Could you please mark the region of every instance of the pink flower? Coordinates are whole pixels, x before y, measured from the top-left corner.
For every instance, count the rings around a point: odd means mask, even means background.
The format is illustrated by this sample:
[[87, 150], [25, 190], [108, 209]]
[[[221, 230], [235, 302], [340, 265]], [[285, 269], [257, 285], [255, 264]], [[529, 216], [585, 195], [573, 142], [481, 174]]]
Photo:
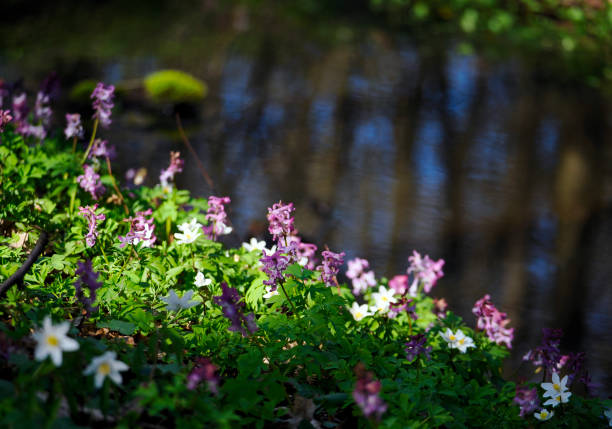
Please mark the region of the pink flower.
[[407, 275], [395, 275], [388, 283], [390, 288], [394, 290], [397, 294], [402, 295], [407, 294], [409, 287], [409, 279]]
[[66, 120], [67, 124], [64, 132], [67, 139], [75, 138], [83, 138], [84, 132], [83, 127], [81, 123], [81, 119], [80, 114], [76, 113], [74, 114], [66, 114]]
[[327, 286], [338, 286], [336, 276], [338, 273], [340, 268], [344, 262], [345, 252], [335, 253], [327, 250], [322, 252], [323, 260], [322, 265], [318, 266], [317, 270], [321, 271], [321, 278]]
[[4, 131], [4, 126], [9, 123], [13, 119], [11, 115], [10, 114], [10, 110], [1, 110], [0, 108], [0, 132]]
[[99, 181], [100, 177], [94, 170], [91, 166], [86, 164], [82, 167], [84, 167], [84, 174], [77, 177], [77, 181], [83, 189], [91, 194], [93, 199], [96, 200], [104, 193], [106, 189]]
[[114, 96], [114, 85], [105, 86], [102, 82], [99, 82], [90, 97], [94, 99], [92, 106], [95, 112], [93, 117], [99, 121], [100, 125], [106, 128], [111, 124], [111, 110], [114, 106], [112, 100]]
[[50, 101], [49, 95], [41, 91], [40, 90], [37, 94], [34, 111], [34, 115], [36, 120], [40, 121], [41, 125], [48, 126], [51, 120], [52, 111], [49, 105]]
[[504, 343], [510, 349], [513, 338], [513, 328], [507, 328], [506, 326], [510, 321], [507, 317], [506, 313], [499, 312], [490, 300], [490, 295], [486, 294], [484, 297], [476, 302], [472, 310], [473, 314], [478, 317], [477, 322], [477, 328], [486, 332], [490, 340], [498, 344]]
[[93, 247], [95, 243], [98, 236], [97, 225], [98, 221], [101, 221], [105, 219], [105, 215], [103, 214], [96, 215], [95, 210], [99, 207], [96, 203], [93, 207], [91, 206], [79, 207], [80, 214], [84, 216], [88, 222], [88, 226], [89, 230], [86, 236], [86, 243], [88, 247]]
[[353, 398], [362, 411], [366, 418], [374, 417], [378, 420], [387, 411], [387, 405], [379, 396], [382, 386], [380, 381], [374, 379], [372, 372], [366, 372], [362, 364], [359, 364], [355, 370], [358, 377], [356, 385], [353, 391]]
[[109, 146], [107, 140], [96, 139], [93, 144], [89, 153], [88, 158], [98, 157], [114, 159], [116, 155], [115, 145]]
[[[287, 244], [289, 245], [294, 244], [295, 250], [295, 254], [296, 262], [302, 266], [310, 270], [314, 270], [317, 262], [315, 258], [317, 247], [316, 245], [309, 243], [302, 242], [302, 238], [297, 235], [297, 230], [294, 230], [294, 235], [286, 236]], [[278, 247], [283, 247], [281, 242], [281, 245]]]
[[366, 271], [369, 267], [369, 263], [366, 259], [356, 258], [348, 261], [348, 269], [346, 273], [347, 277], [352, 280], [353, 290], [353, 294], [356, 295], [366, 291], [368, 287], [372, 287], [376, 285], [375, 275], [373, 271]]
[[278, 243], [280, 238], [289, 236], [294, 234], [294, 218], [290, 215], [294, 211], [293, 202], [285, 205], [280, 200], [279, 203], [275, 203], [271, 208], [268, 208], [268, 213], [267, 218], [269, 222], [269, 227], [268, 229], [274, 240]]
[[152, 247], [156, 240], [154, 233], [155, 227], [153, 217], [147, 219], [145, 216], [150, 216], [152, 213], [152, 208], [145, 211], [136, 212], [136, 216], [124, 219], [125, 222], [130, 222], [130, 229], [126, 236], [119, 236], [118, 238], [121, 243], [120, 247], [124, 247], [128, 244], [137, 245], [138, 243], [142, 243], [142, 247]]
[[438, 279], [444, 275], [442, 268], [445, 262], [442, 258], [437, 261], [431, 260], [427, 254], [423, 259], [417, 251], [413, 251], [413, 255], [408, 258], [410, 265], [407, 271], [408, 274], [413, 274], [414, 279], [409, 291], [412, 296], [416, 296], [419, 285], [422, 285], [425, 293], [429, 293], [436, 283]]
[[228, 224], [227, 216], [225, 209], [224, 204], [229, 204], [231, 201], [229, 197], [222, 197], [210, 196], [208, 200], [208, 208], [206, 218], [209, 222], [209, 225], [202, 228], [205, 234], [209, 239], [214, 240], [219, 236], [231, 233], [232, 229]]
[[180, 152], [170, 152], [170, 164], [168, 168], [163, 170], [162, 171], [159, 178], [162, 186], [163, 187], [169, 186], [169, 182], [173, 180], [176, 173], [184, 171], [183, 170], [184, 161], [180, 157]]

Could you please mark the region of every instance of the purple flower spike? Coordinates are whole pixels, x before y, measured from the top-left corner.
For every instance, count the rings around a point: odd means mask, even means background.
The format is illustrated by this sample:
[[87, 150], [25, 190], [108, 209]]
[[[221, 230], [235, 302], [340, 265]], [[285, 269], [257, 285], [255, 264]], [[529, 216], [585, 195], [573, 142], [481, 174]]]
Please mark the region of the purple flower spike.
[[50, 101], [50, 95], [42, 91], [38, 91], [34, 111], [34, 115], [35, 119], [41, 123], [44, 127], [48, 126], [51, 120], [52, 115], [52, 111], [49, 105]]
[[265, 256], [260, 259], [263, 265], [262, 270], [267, 274], [269, 278], [263, 282], [266, 285], [271, 286], [270, 292], [274, 292], [277, 288], [279, 283], [285, 281], [284, 272], [290, 262], [289, 258], [280, 250]]
[[210, 196], [208, 200], [208, 208], [206, 218], [209, 222], [209, 225], [202, 228], [207, 238], [214, 240], [221, 235], [226, 235], [231, 233], [232, 229], [228, 224], [227, 214], [226, 214], [224, 205], [230, 203], [231, 201], [229, 197], [222, 197]]
[[507, 328], [506, 326], [510, 321], [505, 313], [499, 311], [490, 300], [490, 295], [486, 294], [484, 297], [476, 302], [472, 310], [473, 314], [478, 317], [477, 322], [477, 328], [480, 330], [484, 330], [490, 340], [498, 344], [504, 343], [510, 350], [514, 329], [512, 328]]
[[81, 187], [86, 191], [90, 193], [93, 199], [96, 200], [105, 192], [106, 188], [102, 185], [100, 181], [100, 177], [94, 170], [91, 166], [86, 164], [82, 167], [84, 167], [84, 174], [77, 177], [77, 181]]
[[112, 85], [105, 86], [102, 82], [99, 82], [90, 97], [94, 100], [92, 106], [95, 112], [93, 117], [99, 121], [100, 125], [106, 128], [111, 124], [111, 110], [114, 106], [112, 100], [114, 96], [115, 87]]
[[244, 336], [248, 335], [247, 330], [251, 333], [255, 332], [258, 328], [255, 323], [253, 312], [245, 316], [242, 312], [242, 310], [245, 305], [241, 300], [240, 296], [237, 290], [228, 286], [225, 282], [221, 283], [222, 291], [222, 295], [213, 297], [214, 302], [222, 307], [223, 315], [230, 320], [231, 325], [228, 329], [232, 331], [240, 332]]
[[293, 202], [285, 205], [280, 200], [279, 203], [275, 203], [271, 208], [268, 208], [268, 213], [267, 218], [269, 222], [269, 226], [268, 230], [277, 244], [281, 244], [279, 241], [281, 237], [287, 237], [295, 234], [294, 223], [294, 218], [290, 215], [294, 211]]
[[27, 103], [27, 95], [24, 93], [22, 93], [13, 97], [13, 104], [12, 109], [14, 117], [15, 122], [19, 124], [27, 122], [27, 117], [29, 110]]
[[405, 345], [406, 356], [408, 361], [413, 361], [418, 355], [422, 354], [426, 359], [430, 360], [430, 354], [432, 350], [432, 346], [426, 347], [425, 346], [427, 339], [425, 334], [416, 334], [408, 338], [409, 340]]
[[103, 158], [107, 157], [111, 160], [116, 157], [116, 150], [114, 145], [109, 146], [107, 140], [96, 139], [93, 144], [89, 153], [88, 158], [98, 157]]
[[96, 215], [95, 210], [99, 207], [96, 203], [93, 207], [91, 206], [79, 207], [80, 214], [84, 216], [88, 222], [88, 226], [89, 230], [86, 236], [86, 245], [89, 247], [93, 247], [95, 243], [98, 236], [97, 225], [98, 221], [101, 221], [105, 219], [105, 215], [103, 214]]
[[[293, 230], [295, 235], [291, 235], [286, 238], [287, 242], [289, 246], [295, 245], [295, 256], [297, 263], [306, 268], [310, 270], [314, 270], [317, 262], [315, 258], [317, 247], [316, 245], [309, 243], [302, 242], [302, 238], [297, 235], [297, 230]], [[280, 243], [278, 247], [283, 247]]]
[[524, 417], [526, 415], [530, 415], [540, 407], [540, 403], [538, 395], [536, 388], [532, 388], [524, 387], [517, 386], [514, 401], [520, 408], [520, 417]]
[[145, 211], [136, 212], [136, 216], [125, 219], [122, 221], [130, 223], [130, 229], [126, 236], [119, 236], [118, 238], [121, 243], [119, 247], [123, 248], [128, 244], [136, 245], [142, 242], [142, 247], [152, 247], [156, 240], [154, 233], [155, 227], [153, 217], [147, 219], [146, 216], [151, 216], [152, 212], [152, 208]]
[[345, 252], [335, 253], [327, 250], [322, 252], [323, 260], [322, 265], [318, 266], [317, 270], [321, 271], [321, 278], [325, 283], [328, 287], [338, 286], [336, 278], [340, 268], [344, 262]]
[[0, 132], [4, 132], [4, 126], [8, 124], [13, 119], [11, 115], [10, 114], [10, 110], [0, 110]]
[[190, 390], [194, 390], [202, 381], [206, 381], [209, 389], [214, 395], [218, 394], [219, 376], [215, 373], [219, 368], [215, 365], [207, 358], [201, 357], [197, 359], [196, 365], [192, 370], [187, 377], [187, 388]]
[[414, 300], [404, 297], [402, 297], [399, 301], [390, 304], [389, 309], [387, 314], [388, 318], [394, 318], [400, 313], [405, 311], [408, 315], [408, 316], [414, 320], [418, 320], [418, 316], [416, 312], [416, 304], [411, 305]]
[[[103, 285], [97, 281], [99, 274], [93, 271], [91, 259], [86, 261], [77, 263], [78, 267], [76, 273], [79, 277], [75, 283], [76, 297], [81, 303], [83, 303], [88, 313], [90, 313], [97, 310], [97, 306], [93, 308], [93, 303], [95, 302], [97, 289]], [[86, 287], [89, 291], [89, 297], [86, 297], [82, 289]]]
[[180, 152], [170, 152], [170, 164], [168, 168], [163, 170], [162, 171], [159, 178], [161, 184], [163, 188], [168, 187], [176, 174], [183, 171], [184, 161], [180, 157]]
[[436, 283], [444, 274], [442, 268], [445, 262], [442, 258], [437, 261], [431, 260], [427, 254], [423, 258], [417, 251], [413, 251], [413, 255], [408, 258], [410, 264], [407, 273], [409, 274], [413, 273], [414, 279], [409, 291], [412, 296], [416, 296], [419, 285], [422, 285], [425, 293], [429, 293]]
[[373, 374], [370, 372], [366, 372], [362, 364], [359, 364], [355, 370], [358, 377], [356, 385], [352, 396], [362, 411], [366, 418], [370, 418], [375, 417], [378, 421], [387, 409], [387, 405], [379, 396], [382, 386], [380, 381], [373, 379]]
[[524, 361], [531, 361], [534, 366], [543, 367], [549, 375], [558, 370], [558, 366], [562, 358], [560, 350], [560, 342], [564, 332], [560, 329], [555, 329], [543, 328], [543, 338], [541, 346], [529, 351], [523, 358]]
[[67, 140], [68, 139], [75, 138], [79, 139], [83, 138], [84, 134], [83, 127], [81, 123], [81, 118], [80, 114], [76, 113], [74, 114], [67, 114], [65, 115], [67, 125], [64, 131]]

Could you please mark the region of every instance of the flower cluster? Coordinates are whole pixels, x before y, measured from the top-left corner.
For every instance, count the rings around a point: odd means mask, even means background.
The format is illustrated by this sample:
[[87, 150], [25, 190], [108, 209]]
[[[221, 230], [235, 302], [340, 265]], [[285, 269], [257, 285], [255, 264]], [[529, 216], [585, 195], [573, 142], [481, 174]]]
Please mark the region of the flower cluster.
[[83, 166], [84, 170], [84, 174], [77, 177], [77, 181], [81, 187], [86, 191], [90, 193], [93, 199], [96, 200], [105, 192], [106, 188], [102, 184], [100, 180], [100, 175], [95, 172], [93, 167], [87, 164]]
[[49, 355], [55, 366], [61, 366], [62, 362], [62, 351], [74, 351], [79, 349], [79, 343], [73, 339], [68, 337], [67, 334], [70, 327], [70, 323], [66, 321], [57, 325], [53, 325], [50, 317], [46, 316], [43, 322], [42, 328], [33, 333], [33, 338], [37, 343], [35, 351], [35, 359], [41, 361]]
[[[76, 274], [78, 278], [75, 283], [76, 298], [84, 305], [88, 314], [98, 309], [95, 307], [93, 305], [97, 297], [97, 291], [102, 285], [102, 283], [98, 282], [98, 278], [99, 274], [93, 271], [91, 259], [84, 262], [78, 262], [77, 267]], [[84, 288], [88, 288], [88, 296], [85, 295]]]
[[18, 126], [18, 128], [22, 128], [27, 122], [27, 118], [29, 111], [27, 103], [27, 96], [25, 93], [21, 93], [21, 94], [14, 96], [12, 102], [12, 108], [14, 119]]
[[176, 174], [183, 171], [184, 161], [180, 157], [180, 152], [176, 152], [170, 151], [170, 164], [168, 168], [161, 171], [159, 178], [161, 186], [166, 190], [171, 190], [172, 186], [171, 182]]
[[186, 222], [177, 226], [181, 233], [174, 234], [178, 244], [188, 244], [192, 243], [201, 235], [202, 229], [202, 225], [198, 223], [196, 219], [192, 218], [190, 222]]
[[229, 197], [222, 197], [210, 196], [208, 199], [208, 208], [206, 218], [209, 221], [209, 225], [202, 228], [207, 238], [214, 240], [221, 235], [226, 235], [231, 233], [233, 229], [228, 224], [227, 215], [225, 211], [225, 204], [229, 204], [231, 201]]
[[64, 131], [67, 140], [68, 139], [75, 138], [79, 139], [83, 138], [84, 134], [84, 130], [81, 121], [81, 117], [79, 113], [73, 114], [66, 114], [65, 116], [67, 125]]
[[268, 232], [272, 235], [274, 240], [278, 243], [281, 237], [287, 237], [294, 234], [294, 219], [291, 215], [294, 210], [293, 202], [285, 205], [280, 201], [274, 204], [270, 209], [269, 207], [267, 217], [269, 224]]
[[532, 413], [540, 407], [540, 403], [536, 388], [532, 388], [524, 387], [517, 386], [515, 396], [513, 401], [520, 407], [520, 416], [523, 417]]
[[572, 394], [567, 387], [568, 377], [566, 374], [561, 380], [557, 372], [553, 372], [551, 379], [552, 382], [547, 382], [541, 383], [541, 386], [545, 391], [543, 395], [544, 398], [549, 397], [549, 399], [543, 405], [545, 406], [550, 405], [554, 408], [560, 404], [569, 402], [569, 399]]
[[199, 384], [203, 381], [206, 381], [209, 391], [216, 395], [218, 392], [219, 378], [216, 372], [219, 369], [207, 358], [201, 357], [197, 359], [196, 364], [187, 377], [187, 389], [192, 390], [196, 389]]
[[442, 268], [445, 262], [442, 258], [437, 261], [431, 260], [427, 254], [423, 258], [417, 251], [413, 251], [413, 255], [408, 258], [410, 264], [407, 273], [413, 275], [414, 279], [409, 291], [412, 296], [416, 296], [419, 286], [422, 285], [425, 293], [429, 293], [436, 283], [444, 274]]
[[562, 357], [560, 350], [560, 342], [564, 332], [560, 329], [555, 329], [543, 328], [543, 338], [541, 346], [527, 352], [522, 359], [525, 361], [531, 361], [534, 366], [539, 367], [544, 367], [547, 373], [551, 374], [557, 370], [561, 361]]
[[284, 272], [290, 262], [289, 257], [283, 254], [281, 250], [277, 250], [268, 254], [267, 254], [259, 260], [263, 264], [262, 269], [268, 276], [268, 280], [262, 282], [266, 285], [271, 288], [266, 292], [275, 292], [280, 282], [284, 282]]
[[408, 361], [413, 361], [417, 356], [422, 354], [425, 358], [430, 359], [430, 354], [432, 350], [431, 346], [427, 347], [425, 346], [427, 339], [426, 334], [419, 334], [413, 335], [408, 338], [410, 340], [405, 344], [405, 348], [406, 356]]
[[231, 325], [228, 329], [231, 331], [241, 332], [243, 336], [247, 336], [247, 330], [252, 333], [258, 329], [254, 320], [254, 314], [252, 313], [245, 316], [242, 312], [243, 307], [246, 305], [242, 302], [237, 290], [228, 286], [225, 282], [221, 283], [222, 291], [222, 295], [213, 297], [214, 302], [218, 305], [221, 306], [224, 316], [230, 320]]
[[485, 331], [490, 340], [498, 344], [504, 343], [510, 349], [513, 338], [514, 328], [507, 328], [507, 325], [510, 321], [505, 313], [499, 311], [490, 300], [490, 295], [486, 294], [484, 297], [476, 302], [472, 310], [473, 314], [477, 317], [477, 329]]
[[141, 242], [143, 247], [152, 247], [156, 240], [154, 233], [155, 228], [154, 221], [152, 217], [148, 219], [145, 217], [152, 215], [152, 210], [149, 209], [145, 211], [136, 212], [136, 216], [124, 219], [124, 222], [130, 222], [130, 231], [124, 236], [119, 236], [118, 238], [121, 243], [120, 247], [124, 247], [128, 244], [136, 245]]
[[359, 364], [355, 369], [357, 376], [357, 382], [352, 394], [353, 398], [362, 411], [366, 418], [374, 417], [378, 420], [387, 411], [387, 405], [379, 396], [382, 386], [380, 381], [373, 378], [373, 374], [368, 371], [366, 372], [362, 364]]
[[353, 292], [354, 295], [358, 295], [366, 291], [368, 287], [372, 287], [376, 285], [376, 279], [373, 271], [366, 271], [369, 267], [369, 263], [366, 259], [356, 258], [348, 261], [348, 269], [346, 273], [347, 277], [352, 280]]
[[388, 283], [390, 288], [394, 290], [397, 294], [401, 295], [405, 295], [409, 290], [409, 277], [406, 275], [397, 275], [390, 279]]
[[[290, 245], [292, 250], [295, 249], [295, 256], [298, 264], [308, 269], [313, 270], [315, 269], [316, 263], [315, 255], [317, 250], [317, 246], [313, 244], [303, 242], [301, 237], [297, 235], [297, 230], [294, 229], [294, 234], [286, 237], [287, 244]], [[279, 247], [281, 244], [279, 242]]]
[[321, 271], [321, 278], [326, 285], [330, 287], [338, 285], [336, 277], [338, 273], [340, 268], [344, 262], [345, 252], [337, 253], [332, 252], [328, 250], [322, 251], [323, 260], [322, 265], [318, 266], [317, 270]]
[[52, 111], [49, 105], [50, 101], [50, 95], [42, 91], [38, 91], [35, 103], [34, 112], [35, 119], [39, 121], [44, 127], [48, 126], [51, 120], [52, 115]]
[[4, 131], [4, 126], [8, 124], [13, 119], [11, 115], [10, 114], [10, 110], [1, 110], [0, 108], [0, 132]]
[[108, 145], [108, 141], [99, 139], [95, 139], [93, 143], [89, 155], [88, 153], [88, 158], [92, 158], [94, 157], [114, 159], [116, 155], [116, 150], [114, 145], [110, 146]]
[[467, 348], [474, 348], [475, 345], [472, 338], [468, 337], [459, 329], [455, 332], [448, 328], [444, 333], [441, 332], [440, 334], [444, 340], [448, 343], [449, 348], [454, 349], [458, 349], [462, 353], [466, 353]]
[[98, 209], [98, 204], [94, 204], [94, 206], [79, 207], [79, 211], [81, 215], [85, 217], [88, 222], [88, 232], [86, 236], [86, 244], [88, 247], [92, 247], [95, 245], [98, 234], [97, 227], [98, 221], [105, 220], [105, 214], [97, 214], [94, 212]]
[[115, 89], [113, 85], [106, 86], [100, 81], [90, 96], [93, 100], [92, 106], [95, 112], [93, 117], [99, 121], [100, 125], [106, 128], [111, 124], [111, 110], [114, 106], [112, 100], [114, 96], [114, 91]]
[[166, 311], [172, 311], [177, 312], [181, 310], [190, 308], [200, 304], [200, 302], [192, 299], [194, 292], [192, 289], [184, 293], [182, 297], [179, 298], [175, 291], [171, 289], [168, 296], [160, 298], [162, 301], [166, 302]]

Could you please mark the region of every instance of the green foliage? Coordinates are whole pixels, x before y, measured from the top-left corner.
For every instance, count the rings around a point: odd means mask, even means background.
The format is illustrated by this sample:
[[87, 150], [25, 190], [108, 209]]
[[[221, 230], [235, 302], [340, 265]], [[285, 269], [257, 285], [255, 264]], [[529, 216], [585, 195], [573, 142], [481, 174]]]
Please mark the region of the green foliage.
[[149, 97], [156, 101], [171, 102], [173, 103], [198, 101], [204, 98], [207, 92], [207, 87], [205, 83], [186, 73], [178, 70], [162, 70], [147, 75], [144, 80], [144, 87]]
[[[382, 384], [381, 397], [389, 406], [378, 426], [387, 428], [468, 427], [520, 428], [535, 423], [535, 418], [521, 419], [513, 402], [515, 384], [501, 378], [501, 366], [509, 351], [471, 329], [450, 311], [443, 320], [432, 314], [433, 300], [421, 293], [415, 300], [419, 318], [414, 322], [404, 313], [391, 320], [380, 313], [356, 322], [348, 311], [354, 299], [346, 285], [331, 289], [320, 282], [319, 274], [295, 264], [287, 267], [283, 292], [264, 301], [264, 275], [258, 265], [261, 252], [226, 248], [221, 244], [201, 237], [191, 244], [181, 244], [172, 239], [178, 225], [194, 217], [205, 224], [206, 200], [192, 198], [187, 191], [143, 187], [124, 192], [129, 213], [152, 208], [157, 241], [153, 247], [120, 246], [117, 237], [128, 232], [123, 206], [104, 200], [97, 201], [106, 219], [100, 223], [95, 246], [86, 247], [87, 222], [78, 212], [78, 207], [95, 203], [76, 183], [82, 154], [70, 152], [71, 143], [52, 139], [36, 145], [8, 130], [0, 136], [0, 281], [4, 281], [20, 266], [43, 228], [51, 235], [50, 245], [25, 277], [23, 287], [13, 286], [0, 301], [0, 427], [178, 426], [183, 427], [284, 427], [290, 420], [307, 428], [310, 420], [322, 427], [367, 427], [375, 423], [365, 418], [351, 395], [356, 383], [355, 367], [362, 363]], [[48, 359], [37, 361], [33, 355], [35, 344], [31, 336], [48, 314], [57, 322], [65, 320], [72, 322], [68, 335], [79, 342], [78, 351], [64, 352], [62, 365], [57, 367]], [[221, 281], [237, 289], [244, 300], [246, 312], [254, 312], [259, 330], [247, 336], [227, 330], [229, 323], [212, 297], [221, 295]], [[119, 386], [106, 379], [100, 389], [83, 372], [93, 359], [107, 351], [115, 351], [118, 359], [129, 366]], [[575, 396], [560, 409], [564, 419], [554, 421], [555, 426], [573, 427], [578, 422], [601, 423], [602, 402]], [[90, 258], [101, 285], [97, 292], [97, 309], [89, 314], [75, 295], [76, 263]], [[216, 394], [204, 381], [190, 391], [187, 377], [203, 356], [216, 365], [219, 384]], [[171, 291], [195, 290], [198, 306], [170, 313], [161, 299]], [[409, 363], [403, 349], [409, 334], [424, 333], [432, 350], [430, 360], [420, 356]], [[460, 329], [474, 340], [477, 347], [464, 354], [450, 348], [439, 334], [446, 329]], [[213, 282], [199, 289], [193, 284], [198, 270]], [[298, 310], [293, 314], [288, 298]]]

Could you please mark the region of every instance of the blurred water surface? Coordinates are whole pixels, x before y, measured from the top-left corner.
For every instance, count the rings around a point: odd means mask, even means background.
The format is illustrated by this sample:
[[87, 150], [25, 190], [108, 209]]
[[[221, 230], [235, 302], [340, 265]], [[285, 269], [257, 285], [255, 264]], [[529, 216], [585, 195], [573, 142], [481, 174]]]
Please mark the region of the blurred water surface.
[[[231, 218], [237, 234], [229, 240], [237, 243], [264, 231], [266, 208], [279, 199], [296, 203], [296, 225], [306, 240], [370, 260], [378, 277], [404, 273], [412, 249], [446, 260], [445, 275], [431, 294], [446, 298], [452, 308], [474, 326], [471, 306], [487, 292], [497, 306], [510, 315], [516, 336], [513, 360], [507, 371], [514, 377], [529, 377], [531, 369], [524, 364], [517, 372], [522, 354], [539, 343], [542, 327], [562, 327], [566, 332], [564, 350], [585, 350], [594, 380], [608, 393], [612, 392], [612, 289], [609, 284], [612, 272], [612, 183], [609, 100], [594, 91], [550, 80], [533, 70], [529, 62], [511, 52], [496, 61], [475, 53], [463, 55], [458, 41], [420, 34], [393, 34], [375, 26], [339, 24], [320, 27], [262, 9], [255, 12], [243, 6], [222, 7], [209, 1], [185, 10], [159, 1], [159, 9], [140, 10], [105, 2], [97, 14], [110, 27], [104, 30], [96, 19], [83, 20], [94, 4], [28, 13], [0, 32], [7, 45], [0, 49], [0, 76], [10, 81], [23, 77], [27, 86], [33, 89], [49, 70], [57, 70], [66, 90], [79, 79], [92, 78], [111, 83], [131, 82], [161, 68], [180, 68], [208, 82], [209, 95], [200, 105], [180, 109], [188, 135], [215, 184], [214, 194], [231, 196]], [[112, 127], [102, 135], [117, 146], [119, 171], [142, 166], [149, 170], [149, 185], [156, 182], [159, 171], [167, 165], [169, 150], [185, 150], [176, 131], [173, 105], [152, 105], [137, 88], [119, 98]], [[212, 193], [189, 156], [177, 184], [201, 197]], [[65, 97], [60, 100], [61, 109], [83, 108]]]

